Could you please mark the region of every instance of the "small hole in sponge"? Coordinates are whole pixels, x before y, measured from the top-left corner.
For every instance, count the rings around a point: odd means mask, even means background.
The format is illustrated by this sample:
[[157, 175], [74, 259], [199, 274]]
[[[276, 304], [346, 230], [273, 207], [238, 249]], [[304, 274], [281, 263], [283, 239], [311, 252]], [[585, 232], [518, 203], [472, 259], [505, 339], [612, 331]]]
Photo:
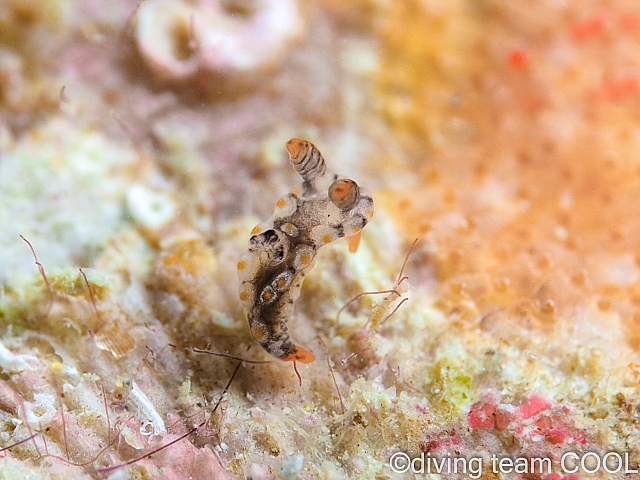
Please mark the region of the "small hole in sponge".
[[256, 13], [257, 7], [255, 0], [223, 0], [221, 3], [224, 10], [229, 16], [239, 18], [247, 18], [252, 16]]
[[189, 23], [183, 20], [181, 21], [177, 21], [172, 27], [171, 34], [174, 57], [180, 61], [187, 61], [194, 53], [191, 44], [191, 27]]

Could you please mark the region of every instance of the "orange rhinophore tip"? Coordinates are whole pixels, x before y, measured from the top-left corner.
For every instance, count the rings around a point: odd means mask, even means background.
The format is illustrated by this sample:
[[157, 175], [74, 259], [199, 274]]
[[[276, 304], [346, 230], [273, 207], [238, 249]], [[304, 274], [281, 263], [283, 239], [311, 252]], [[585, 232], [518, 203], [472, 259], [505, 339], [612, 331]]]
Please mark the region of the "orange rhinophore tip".
[[286, 149], [289, 154], [291, 158], [295, 159], [302, 155], [306, 149], [307, 145], [306, 141], [298, 139], [290, 139], [286, 145]]
[[300, 346], [296, 346], [295, 351], [291, 354], [281, 359], [281, 360], [286, 361], [296, 361], [305, 364], [312, 363], [316, 358], [314, 354]]
[[348, 244], [350, 253], [356, 253], [358, 249], [361, 239], [361, 235], [362, 237], [361, 231], [360, 231], [354, 235], [347, 237]]
[[356, 182], [350, 179], [343, 178], [337, 180], [332, 183], [328, 190], [328, 196], [332, 203], [341, 210], [344, 211], [352, 209], [359, 202], [360, 196], [360, 190]]

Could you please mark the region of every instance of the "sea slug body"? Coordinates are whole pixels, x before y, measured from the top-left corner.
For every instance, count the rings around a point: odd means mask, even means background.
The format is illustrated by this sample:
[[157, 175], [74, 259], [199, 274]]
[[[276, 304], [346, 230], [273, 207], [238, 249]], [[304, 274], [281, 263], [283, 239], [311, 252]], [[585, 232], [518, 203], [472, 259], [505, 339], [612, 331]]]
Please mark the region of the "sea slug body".
[[374, 215], [373, 198], [353, 180], [339, 176], [327, 170], [325, 162], [319, 150], [311, 142], [292, 138], [286, 145], [292, 164], [304, 182], [277, 201], [272, 217], [252, 229], [248, 250], [238, 262], [238, 273], [240, 284], [239, 297], [244, 307], [252, 334], [263, 348], [273, 356], [285, 361], [308, 363], [315, 361], [314, 353], [294, 344], [289, 337], [287, 323], [293, 316], [294, 304], [300, 294], [300, 289], [308, 268], [313, 265], [319, 248], [340, 238], [358, 235]]

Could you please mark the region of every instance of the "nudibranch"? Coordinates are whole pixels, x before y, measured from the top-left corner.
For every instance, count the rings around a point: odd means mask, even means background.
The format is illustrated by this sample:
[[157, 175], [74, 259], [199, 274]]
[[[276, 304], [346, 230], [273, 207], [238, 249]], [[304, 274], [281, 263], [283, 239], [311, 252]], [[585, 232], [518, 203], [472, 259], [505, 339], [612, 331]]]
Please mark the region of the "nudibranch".
[[358, 235], [374, 214], [373, 198], [352, 179], [341, 177], [327, 170], [325, 161], [320, 152], [311, 142], [292, 138], [286, 145], [293, 167], [302, 178], [303, 182], [277, 201], [272, 217], [256, 226], [251, 233], [248, 250], [238, 262], [239, 294], [252, 334], [261, 346], [271, 355], [284, 361], [314, 362], [315, 354], [293, 343], [289, 337], [287, 323], [293, 316], [294, 304], [300, 294], [301, 286], [308, 269], [313, 266], [319, 248], [340, 238]]

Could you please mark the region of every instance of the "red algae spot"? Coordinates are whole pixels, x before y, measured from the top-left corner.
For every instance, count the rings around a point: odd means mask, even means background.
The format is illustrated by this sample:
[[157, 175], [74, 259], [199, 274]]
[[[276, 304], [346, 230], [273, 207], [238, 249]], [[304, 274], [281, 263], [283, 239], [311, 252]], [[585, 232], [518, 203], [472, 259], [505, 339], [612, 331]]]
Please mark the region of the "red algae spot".
[[638, 22], [638, 17], [635, 13], [629, 12], [624, 12], [619, 14], [618, 19], [618, 26], [620, 30], [629, 33], [633, 32], [637, 29], [639, 21]]
[[579, 475], [575, 474], [571, 474], [564, 476], [561, 475], [557, 473], [550, 473], [543, 478], [543, 480], [581, 480]]
[[517, 409], [510, 405], [499, 405], [496, 409], [494, 414], [495, 424], [495, 428], [497, 431], [501, 431], [507, 428], [517, 417]]
[[481, 428], [490, 429], [495, 427], [495, 417], [496, 405], [492, 403], [485, 403], [479, 402], [474, 404], [473, 404], [467, 416], [468, 424], [470, 428]]
[[472, 429], [482, 428], [487, 429], [495, 428], [496, 431], [502, 431], [508, 428], [514, 436], [525, 442], [531, 441], [538, 442], [543, 441], [549, 446], [560, 446], [570, 444], [574, 442], [584, 445], [587, 441], [585, 432], [576, 428], [574, 422], [566, 416], [569, 412], [568, 407], [558, 406], [554, 407], [551, 401], [540, 395], [534, 394], [529, 397], [529, 403], [518, 407], [508, 404], [497, 404], [491, 401], [477, 403], [472, 406], [467, 416], [468, 426]]
[[586, 444], [586, 433], [583, 431], [576, 431], [572, 436], [573, 440], [581, 444], [582, 445]]
[[544, 435], [547, 441], [553, 444], [564, 444], [567, 439], [566, 434], [559, 429], [555, 428], [552, 428], [545, 430]]
[[529, 65], [530, 61], [530, 57], [528, 53], [523, 49], [513, 48], [507, 52], [506, 58], [508, 65], [516, 69], [523, 69]]
[[638, 94], [640, 83], [636, 77], [628, 77], [623, 79], [604, 83], [599, 89], [592, 93], [591, 98], [593, 102], [609, 101], [610, 102], [617, 102]]
[[604, 16], [600, 14], [597, 14], [592, 16], [574, 24], [570, 29], [570, 35], [573, 40], [577, 42], [581, 42], [589, 39], [590, 38], [598, 37], [603, 35], [609, 30]]
[[562, 478], [562, 476], [560, 474], [556, 473], [550, 473], [544, 477], [544, 480], [561, 480]]
[[564, 477], [561, 475], [557, 473], [550, 473], [544, 477], [544, 480], [563, 480]]
[[553, 405], [551, 401], [540, 395], [534, 394], [529, 397], [529, 403], [525, 405], [518, 407], [518, 411], [520, 414], [522, 419], [527, 419], [539, 413], [552, 407]]

